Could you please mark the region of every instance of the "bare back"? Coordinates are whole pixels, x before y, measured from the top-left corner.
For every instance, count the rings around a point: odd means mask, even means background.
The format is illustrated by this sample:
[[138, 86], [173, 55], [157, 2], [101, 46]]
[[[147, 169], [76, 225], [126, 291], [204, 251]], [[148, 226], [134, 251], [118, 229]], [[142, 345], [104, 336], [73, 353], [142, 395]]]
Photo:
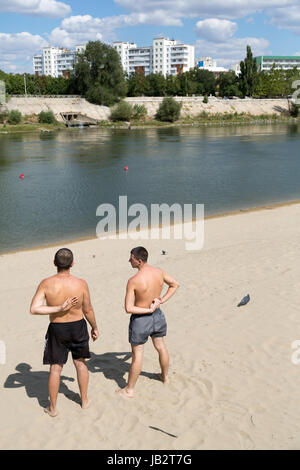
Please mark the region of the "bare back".
[[164, 281], [163, 271], [161, 269], [146, 265], [143, 269], [138, 272], [132, 279], [134, 282], [135, 300], [135, 304], [137, 307], [148, 308], [152, 302], [154, 298], [158, 298], [160, 297]]
[[60, 323], [81, 320], [83, 317], [83, 309], [82, 309], [84, 298], [84, 281], [71, 275], [65, 276], [61, 276], [58, 274], [48, 278], [43, 281], [43, 285], [46, 301], [48, 306], [62, 305], [66, 298], [76, 296], [78, 299], [78, 303], [69, 310], [49, 315], [50, 322]]

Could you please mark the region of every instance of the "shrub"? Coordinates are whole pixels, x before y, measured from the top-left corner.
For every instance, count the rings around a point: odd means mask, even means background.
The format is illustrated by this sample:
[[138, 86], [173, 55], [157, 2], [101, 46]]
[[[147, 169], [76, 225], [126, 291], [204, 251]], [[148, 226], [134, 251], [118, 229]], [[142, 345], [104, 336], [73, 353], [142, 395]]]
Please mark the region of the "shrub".
[[21, 122], [22, 116], [21, 112], [17, 110], [11, 110], [8, 115], [8, 123], [11, 124], [17, 124]]
[[300, 106], [294, 103], [291, 103], [290, 113], [292, 117], [298, 117], [299, 115], [299, 110]]
[[203, 103], [207, 104], [208, 102], [208, 97], [206, 94], [203, 99]]
[[131, 105], [127, 102], [125, 101], [121, 101], [112, 109], [111, 116], [111, 120], [114, 121], [129, 121], [132, 117], [133, 113], [133, 109]]
[[8, 111], [0, 111], [0, 123], [4, 123], [8, 118]]
[[146, 118], [147, 114], [147, 110], [145, 106], [143, 105], [134, 104], [133, 109], [132, 118], [136, 120], [143, 120]]
[[203, 112], [199, 113], [197, 117], [199, 118], [197, 119], [209, 119], [210, 117], [209, 113], [205, 112], [207, 111], [201, 111]]
[[41, 111], [38, 116], [38, 120], [40, 124], [41, 123], [54, 124], [56, 121], [55, 117], [52, 111]]
[[159, 107], [159, 108], [156, 114], [156, 119], [163, 121], [173, 122], [179, 119], [180, 115], [181, 105], [181, 103], [179, 103], [172, 97], [167, 97], [163, 99], [163, 100]]

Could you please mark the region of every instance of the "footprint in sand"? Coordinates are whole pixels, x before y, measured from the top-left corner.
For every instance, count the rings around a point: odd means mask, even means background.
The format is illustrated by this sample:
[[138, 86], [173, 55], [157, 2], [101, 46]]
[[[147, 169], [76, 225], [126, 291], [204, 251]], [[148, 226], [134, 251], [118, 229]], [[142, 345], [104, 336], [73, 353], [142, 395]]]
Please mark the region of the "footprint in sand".
[[238, 430], [238, 438], [241, 446], [241, 450], [252, 450], [255, 448], [255, 444], [249, 434], [248, 434], [244, 431], [240, 430], [239, 432]]

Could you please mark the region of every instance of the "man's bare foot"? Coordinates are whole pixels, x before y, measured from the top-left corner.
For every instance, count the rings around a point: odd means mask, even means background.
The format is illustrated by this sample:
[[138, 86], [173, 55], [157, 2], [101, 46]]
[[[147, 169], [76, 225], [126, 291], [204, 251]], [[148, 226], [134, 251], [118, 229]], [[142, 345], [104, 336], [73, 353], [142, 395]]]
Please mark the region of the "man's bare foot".
[[56, 409], [54, 410], [50, 409], [49, 405], [48, 407], [44, 408], [44, 412], [48, 414], [48, 415], [52, 417], [56, 417], [58, 415], [58, 411]]
[[86, 399], [88, 400], [82, 401], [81, 406], [82, 409], [86, 409], [89, 408], [89, 407], [91, 403], [91, 399]]
[[119, 395], [126, 398], [134, 398], [134, 393], [129, 393], [127, 389], [127, 387], [126, 387], [122, 389], [117, 389], [115, 392]]
[[161, 373], [157, 375], [159, 376], [159, 379], [164, 383], [162, 384], [167, 385], [169, 382], [168, 376], [166, 376], [164, 377]]

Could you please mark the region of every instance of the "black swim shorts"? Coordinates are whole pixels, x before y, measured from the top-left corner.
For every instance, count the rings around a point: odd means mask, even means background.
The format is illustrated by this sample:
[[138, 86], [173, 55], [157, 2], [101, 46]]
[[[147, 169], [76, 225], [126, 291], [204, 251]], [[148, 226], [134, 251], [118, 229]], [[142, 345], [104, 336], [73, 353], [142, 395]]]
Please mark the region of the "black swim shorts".
[[73, 359], [86, 358], [90, 358], [89, 343], [89, 336], [85, 319], [79, 320], [79, 321], [60, 323], [50, 323], [45, 338], [46, 342], [44, 351], [43, 364], [65, 364], [67, 361], [69, 351], [71, 351]]
[[149, 314], [132, 314], [130, 319], [129, 328], [129, 343], [137, 345], [146, 343], [149, 336], [154, 337], [161, 337], [166, 336], [167, 329], [167, 325], [166, 320], [164, 314], [160, 308], [157, 308], [153, 313]]

